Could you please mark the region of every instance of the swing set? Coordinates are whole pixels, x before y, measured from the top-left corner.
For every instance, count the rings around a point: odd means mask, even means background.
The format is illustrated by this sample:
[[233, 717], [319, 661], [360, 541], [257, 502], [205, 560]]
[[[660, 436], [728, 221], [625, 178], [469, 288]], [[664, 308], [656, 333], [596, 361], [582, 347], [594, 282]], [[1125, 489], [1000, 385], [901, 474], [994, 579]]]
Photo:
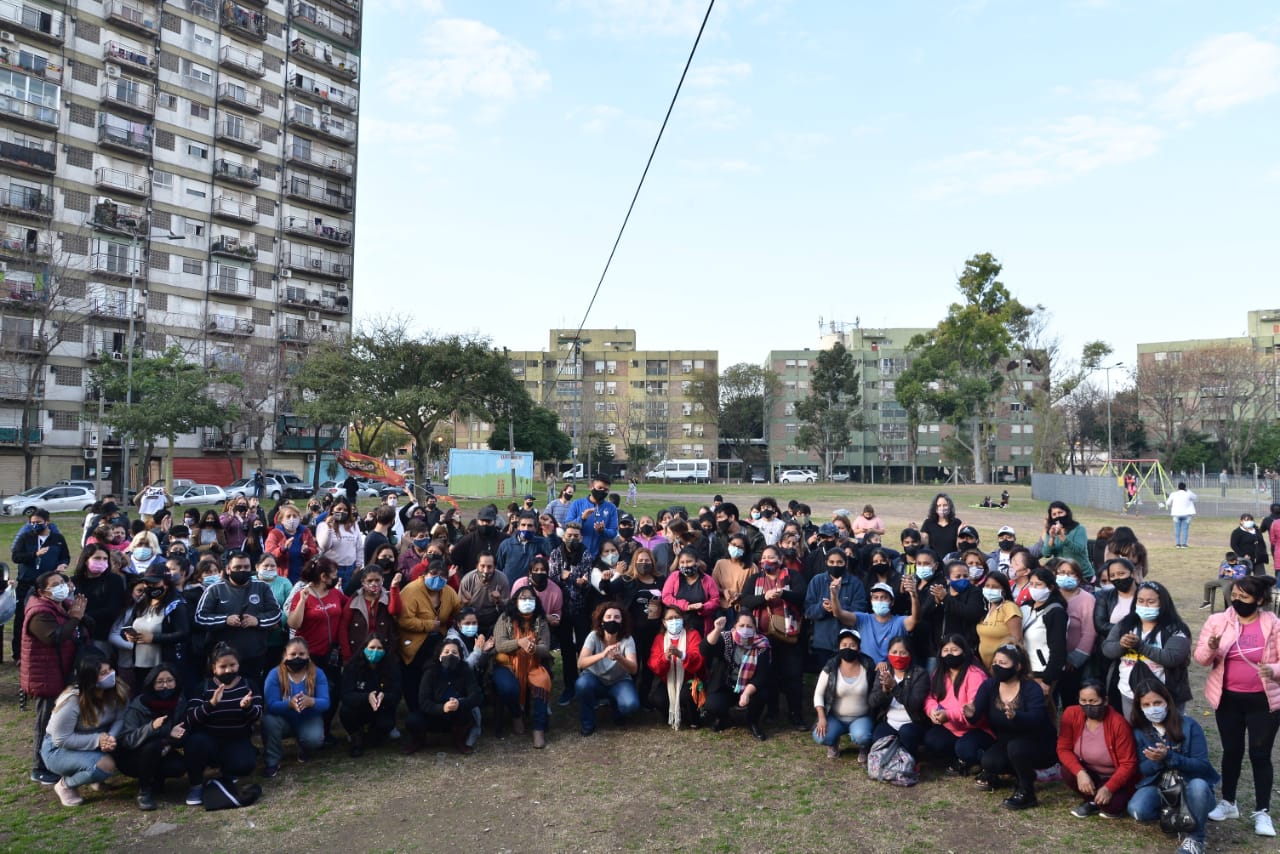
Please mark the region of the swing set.
[[1167, 473], [1158, 459], [1113, 459], [1104, 463], [1100, 473], [1103, 477], [1109, 473], [1115, 476], [1117, 484], [1124, 492], [1125, 499], [1124, 504], [1126, 512], [1137, 512], [1143, 503], [1143, 494], [1145, 489], [1148, 498], [1157, 502], [1159, 507], [1163, 509], [1166, 496], [1173, 491], [1173, 484]]

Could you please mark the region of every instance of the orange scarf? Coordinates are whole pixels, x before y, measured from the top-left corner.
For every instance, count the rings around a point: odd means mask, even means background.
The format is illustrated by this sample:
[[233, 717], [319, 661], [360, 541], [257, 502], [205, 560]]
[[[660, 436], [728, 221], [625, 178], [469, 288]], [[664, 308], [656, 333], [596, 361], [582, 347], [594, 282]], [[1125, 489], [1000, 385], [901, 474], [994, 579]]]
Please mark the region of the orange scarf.
[[[511, 667], [520, 685], [522, 707], [527, 704], [527, 698], [531, 688], [534, 699], [548, 701], [551, 689], [551, 676], [542, 665], [535, 652], [529, 653], [519, 647], [511, 658]], [[524, 629], [518, 620], [512, 620], [513, 637], [518, 641], [527, 638], [533, 639], [536, 647], [537, 640], [536, 623], [534, 628]]]

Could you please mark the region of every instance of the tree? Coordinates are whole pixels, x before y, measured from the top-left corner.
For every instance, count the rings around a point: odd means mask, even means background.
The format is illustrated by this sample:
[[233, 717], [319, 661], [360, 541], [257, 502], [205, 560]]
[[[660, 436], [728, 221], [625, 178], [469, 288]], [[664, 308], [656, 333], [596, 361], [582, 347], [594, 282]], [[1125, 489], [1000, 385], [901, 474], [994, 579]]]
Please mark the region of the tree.
[[627, 455], [629, 474], [641, 479], [654, 458], [652, 450], [647, 444], [641, 443], [624, 444], [624, 448]]
[[822, 461], [825, 477], [829, 479], [832, 473], [832, 455], [849, 447], [851, 431], [861, 428], [863, 420], [860, 408], [860, 379], [856, 359], [841, 342], [837, 341], [831, 349], [819, 352], [811, 372], [809, 396], [797, 402], [795, 413], [801, 424], [796, 436], [797, 447], [818, 453]]
[[1170, 462], [1178, 447], [1184, 422], [1193, 421], [1198, 397], [1191, 392], [1189, 375], [1182, 362], [1182, 354], [1176, 351], [1165, 355], [1164, 359], [1140, 358], [1134, 380], [1134, 387], [1140, 403], [1142, 413], [1150, 429], [1157, 451], [1166, 462]]
[[[568, 457], [572, 450], [572, 438], [559, 428], [559, 417], [555, 412], [531, 402], [529, 408], [514, 414], [514, 435], [516, 450], [531, 452], [535, 459], [542, 461], [558, 461]], [[489, 448], [496, 450], [508, 450], [508, 417], [504, 414], [494, 422], [494, 428], [488, 440]]]
[[956, 437], [972, 460], [975, 483], [984, 483], [987, 467], [983, 461], [985, 427], [993, 418], [993, 406], [1004, 384], [1006, 363], [1016, 343], [1028, 340], [1030, 320], [1036, 312], [1020, 304], [997, 278], [1003, 268], [990, 253], [983, 253], [967, 260], [956, 285], [964, 301], [950, 305], [947, 316], [931, 332], [915, 336], [907, 347], [913, 358], [909, 367], [897, 378], [895, 389], [896, 398], [909, 412], [916, 406], [957, 428]]
[[[168, 451], [164, 477], [171, 484], [174, 448], [177, 437], [205, 427], [215, 427], [236, 416], [233, 408], [209, 394], [210, 382], [235, 386], [240, 378], [230, 371], [211, 374], [203, 366], [190, 361], [178, 347], [172, 345], [157, 357], [134, 356], [132, 375], [132, 404], [115, 403], [105, 415], [105, 423], [121, 434], [122, 441], [137, 441], [143, 452], [139, 454], [137, 483], [147, 483], [146, 470], [158, 439], [167, 439]], [[109, 399], [124, 402], [130, 385], [125, 361], [105, 360], [92, 370], [94, 385]]]
[[1214, 436], [1226, 461], [1234, 472], [1242, 473], [1247, 458], [1266, 424], [1275, 419], [1275, 375], [1269, 359], [1247, 347], [1237, 346], [1215, 346], [1184, 352], [1183, 367], [1198, 399], [1197, 406], [1199, 430]]
[[599, 471], [605, 470], [616, 459], [612, 444], [604, 434], [595, 433], [593, 437], [592, 455], [594, 459], [594, 470]]
[[[381, 419], [374, 410], [371, 398], [363, 392], [368, 378], [365, 373], [368, 363], [355, 358], [351, 341], [341, 340], [315, 342], [308, 350], [291, 378], [284, 410], [304, 420], [312, 432], [314, 453], [318, 462], [324, 449], [323, 438], [326, 432], [333, 435], [349, 424], [381, 423]], [[318, 488], [321, 472], [319, 464], [313, 468], [313, 488]]]
[[[739, 363], [726, 368], [718, 378], [713, 375], [694, 381], [690, 394], [696, 403], [701, 403], [717, 424], [720, 442], [732, 445], [740, 458], [748, 464], [764, 462], [767, 451], [767, 423], [766, 416], [781, 393], [782, 384], [776, 373], [765, 367], [748, 363]], [[752, 440], [763, 440], [764, 444], [757, 446], [751, 444]]]

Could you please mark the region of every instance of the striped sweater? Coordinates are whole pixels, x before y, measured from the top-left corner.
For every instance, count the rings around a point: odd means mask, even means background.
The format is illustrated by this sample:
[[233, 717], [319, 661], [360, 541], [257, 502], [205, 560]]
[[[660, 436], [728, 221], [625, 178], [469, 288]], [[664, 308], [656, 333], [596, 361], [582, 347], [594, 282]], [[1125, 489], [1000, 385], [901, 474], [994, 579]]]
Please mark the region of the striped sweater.
[[251, 692], [251, 685], [242, 677], [237, 683], [224, 689], [221, 699], [215, 706], [211, 700], [218, 686], [217, 682], [211, 679], [205, 680], [200, 695], [189, 699], [185, 717], [189, 727], [202, 729], [217, 738], [238, 738], [251, 736], [252, 725], [264, 715], [262, 695], [254, 693], [249, 708], [241, 708], [240, 704], [246, 694]]

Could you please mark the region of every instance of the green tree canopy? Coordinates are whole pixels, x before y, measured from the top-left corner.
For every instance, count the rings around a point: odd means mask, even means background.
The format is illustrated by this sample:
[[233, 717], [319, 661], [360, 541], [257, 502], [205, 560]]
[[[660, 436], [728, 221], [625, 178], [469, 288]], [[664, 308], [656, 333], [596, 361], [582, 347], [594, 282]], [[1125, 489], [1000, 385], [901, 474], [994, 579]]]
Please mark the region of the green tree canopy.
[[[516, 450], [531, 452], [538, 461], [558, 461], [568, 457], [572, 449], [572, 438], [559, 428], [559, 419], [556, 413], [542, 406], [531, 405], [526, 411], [514, 413], [514, 435]], [[494, 422], [494, 429], [488, 440], [489, 448], [496, 450], [508, 450], [508, 418], [504, 414]]]
[[796, 435], [796, 446], [820, 455], [825, 476], [830, 479], [833, 455], [848, 447], [852, 430], [861, 428], [863, 421], [860, 405], [860, 376], [854, 355], [838, 340], [832, 348], [818, 353], [810, 377], [810, 395], [796, 404], [796, 415], [801, 425]]

